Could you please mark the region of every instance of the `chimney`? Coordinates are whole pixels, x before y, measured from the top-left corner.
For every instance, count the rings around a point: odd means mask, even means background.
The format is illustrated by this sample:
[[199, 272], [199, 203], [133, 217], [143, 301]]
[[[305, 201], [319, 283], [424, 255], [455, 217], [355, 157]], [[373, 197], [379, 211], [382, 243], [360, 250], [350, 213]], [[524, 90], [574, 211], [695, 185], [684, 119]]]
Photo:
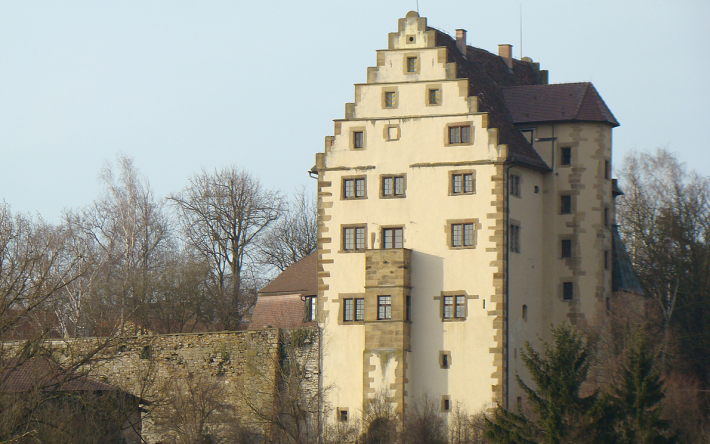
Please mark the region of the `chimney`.
[[499, 56], [504, 59], [505, 62], [509, 69], [512, 69], [513, 65], [512, 52], [512, 45], [508, 44], [499, 44]]
[[463, 29], [456, 29], [456, 43], [457, 47], [464, 56], [465, 57], [467, 56], [467, 52], [466, 48], [467, 46], [466, 37], [467, 31]]

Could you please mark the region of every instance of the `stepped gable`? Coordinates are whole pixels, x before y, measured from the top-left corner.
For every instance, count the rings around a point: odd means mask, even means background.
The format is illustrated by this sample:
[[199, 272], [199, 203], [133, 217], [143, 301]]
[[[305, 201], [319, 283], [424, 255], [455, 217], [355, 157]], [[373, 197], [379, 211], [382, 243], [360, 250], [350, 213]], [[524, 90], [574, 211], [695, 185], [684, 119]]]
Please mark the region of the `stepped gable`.
[[317, 254], [314, 252], [291, 265], [274, 279], [271, 283], [259, 291], [259, 296], [270, 296], [282, 294], [293, 294], [297, 293], [303, 296], [313, 296], [317, 295]]
[[498, 129], [499, 143], [508, 145], [510, 161], [521, 163], [533, 168], [543, 170], [551, 170], [548, 166], [520, 132], [515, 127], [515, 123], [510, 113], [501, 88], [518, 85], [532, 85], [542, 83], [530, 63], [513, 59], [513, 67], [511, 71], [502, 58], [487, 51], [481, 49], [468, 46], [465, 58], [456, 45], [455, 40], [448, 35], [434, 28], [428, 28], [436, 32], [436, 46], [443, 46], [447, 48], [448, 62], [456, 62], [457, 70], [457, 77], [469, 79], [469, 95], [479, 97], [479, 111], [489, 113], [489, 127]]
[[568, 121], [605, 122], [615, 127], [620, 125], [592, 84], [587, 82], [562, 84], [513, 86], [503, 88], [503, 94], [514, 121], [518, 123], [530, 123]]

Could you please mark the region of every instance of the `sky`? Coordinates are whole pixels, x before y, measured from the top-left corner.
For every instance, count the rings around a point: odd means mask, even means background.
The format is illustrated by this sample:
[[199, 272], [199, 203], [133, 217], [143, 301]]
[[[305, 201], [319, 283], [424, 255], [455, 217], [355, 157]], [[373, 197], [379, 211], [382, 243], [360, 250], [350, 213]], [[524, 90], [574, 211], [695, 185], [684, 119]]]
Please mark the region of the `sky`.
[[621, 125], [613, 131], [613, 161], [617, 167], [628, 152], [666, 147], [702, 175], [710, 175], [710, 157], [704, 135], [710, 120], [710, 50], [710, 2], [703, 0], [656, 1], [618, 0], [435, 1], [430, 0], [286, 1], [201, 0], [43, 1], [0, 0], [0, 195], [14, 211], [36, 214], [57, 223], [65, 210], [82, 208], [100, 195], [100, 168], [121, 153], [132, 158], [159, 197], [180, 191], [194, 173], [232, 165], [252, 172], [267, 187], [290, 193], [299, 186], [316, 187], [306, 172], [315, 164], [315, 153], [323, 151], [324, 137], [333, 134], [333, 119], [344, 118], [345, 103], [354, 101], [354, 83], [365, 83], [367, 67], [376, 65], [376, 50], [387, 48], [387, 33], [397, 31], [397, 20], [418, 7], [428, 24], [454, 36], [457, 27], [468, 30], [468, 44], [496, 53], [498, 44], [512, 43], [515, 58], [520, 58], [520, 13], [522, 9], [522, 55], [533, 59], [549, 72], [550, 83], [592, 81]]

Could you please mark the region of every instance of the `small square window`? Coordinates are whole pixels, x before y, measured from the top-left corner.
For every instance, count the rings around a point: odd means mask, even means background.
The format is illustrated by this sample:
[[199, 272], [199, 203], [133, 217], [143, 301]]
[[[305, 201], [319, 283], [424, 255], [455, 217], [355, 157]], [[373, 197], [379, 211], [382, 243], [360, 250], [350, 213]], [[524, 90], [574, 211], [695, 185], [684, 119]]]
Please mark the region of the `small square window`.
[[470, 139], [471, 127], [468, 125], [464, 126], [449, 126], [448, 136], [449, 144], [465, 144], [470, 143]]
[[509, 233], [509, 248], [511, 252], [520, 253], [520, 226], [511, 223]]
[[339, 421], [343, 422], [347, 422], [348, 420], [348, 409], [340, 408], [339, 407], [337, 416]]
[[569, 195], [561, 195], [560, 198], [560, 214], [571, 214], [572, 210], [572, 197]]
[[386, 91], [385, 94], [385, 107], [391, 108], [395, 107], [396, 103], [396, 93], [393, 91]]
[[462, 223], [458, 224], [451, 224], [451, 247], [470, 247], [474, 245], [474, 227], [473, 223]]
[[563, 282], [563, 299], [566, 300], [572, 300], [573, 298], [573, 283], [571, 282]]
[[561, 147], [560, 160], [560, 165], [565, 166], [570, 166], [571, 164], [571, 148], [569, 147], [563, 147], [562, 149]]
[[441, 102], [441, 94], [440, 89], [436, 88], [432, 88], [428, 90], [428, 103], [431, 105], [439, 105]]
[[442, 395], [441, 406], [441, 411], [444, 412], [450, 412], [451, 408], [451, 404], [450, 399], [448, 395], [444, 395], [443, 397]]
[[364, 177], [362, 178], [353, 178], [343, 179], [343, 199], [349, 199], [366, 198], [366, 181]]
[[561, 241], [561, 257], [564, 258], [570, 258], [572, 255], [572, 240], [566, 239]]
[[391, 296], [378, 296], [378, 320], [386, 320], [391, 319]]
[[382, 231], [382, 249], [403, 248], [403, 228], [384, 228]]
[[398, 140], [400, 136], [400, 131], [399, 127], [395, 126], [389, 126], [391, 127], [387, 127], [387, 140]]
[[520, 197], [520, 176], [516, 175], [510, 175], [509, 178], [509, 191], [510, 195], [518, 197]]
[[353, 134], [353, 148], [356, 149], [362, 149], [364, 146], [364, 132], [362, 131], [355, 131], [351, 134]]
[[343, 250], [348, 251], [363, 250], [366, 248], [365, 239], [365, 226], [361, 227], [343, 227]]
[[416, 57], [407, 57], [407, 72], [411, 73], [415, 73], [417, 72], [418, 62], [418, 58]]

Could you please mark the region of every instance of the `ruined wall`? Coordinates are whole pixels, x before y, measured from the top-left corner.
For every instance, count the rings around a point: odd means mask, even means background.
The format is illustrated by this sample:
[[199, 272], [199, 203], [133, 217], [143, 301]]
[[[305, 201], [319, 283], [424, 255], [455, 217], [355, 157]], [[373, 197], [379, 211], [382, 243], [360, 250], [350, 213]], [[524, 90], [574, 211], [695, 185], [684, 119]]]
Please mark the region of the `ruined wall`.
[[[95, 338], [50, 341], [48, 347], [54, 360], [68, 367], [94, 351], [99, 350], [95, 357], [82, 367], [93, 378], [116, 386], [148, 401], [143, 421], [143, 437], [147, 443], [172, 442], [174, 433], [167, 423], [171, 412], [178, 406], [188, 414], [190, 403], [206, 402], [216, 408], [208, 422], [212, 433], [227, 433], [227, 429], [237, 425], [268, 437], [270, 431], [265, 416], [274, 411], [274, 401], [279, 388], [282, 333], [278, 328], [250, 331], [163, 335], [120, 338]], [[304, 345], [317, 353], [317, 340]], [[317, 390], [318, 380], [308, 381]]]

